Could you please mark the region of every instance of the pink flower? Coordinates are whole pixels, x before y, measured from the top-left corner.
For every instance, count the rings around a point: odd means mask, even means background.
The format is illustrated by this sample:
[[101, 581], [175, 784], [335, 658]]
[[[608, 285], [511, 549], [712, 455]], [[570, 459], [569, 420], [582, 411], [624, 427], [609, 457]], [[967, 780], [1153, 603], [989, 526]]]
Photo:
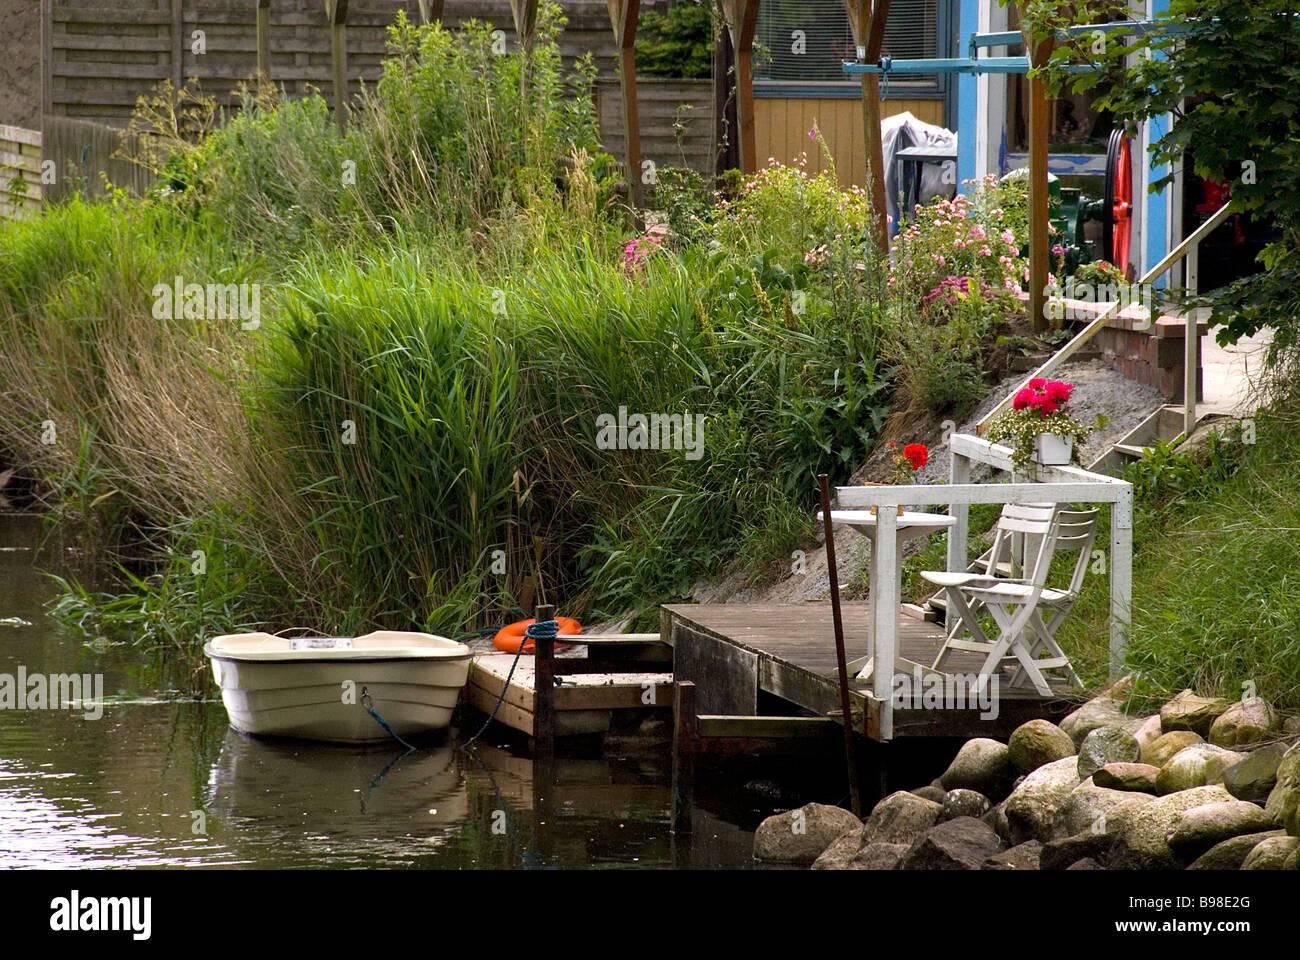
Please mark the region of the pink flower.
[[1014, 234], [1009, 230], [1003, 230], [1001, 234], [1001, 238], [1003, 242], [1010, 246], [1015, 246], [1015, 241]]

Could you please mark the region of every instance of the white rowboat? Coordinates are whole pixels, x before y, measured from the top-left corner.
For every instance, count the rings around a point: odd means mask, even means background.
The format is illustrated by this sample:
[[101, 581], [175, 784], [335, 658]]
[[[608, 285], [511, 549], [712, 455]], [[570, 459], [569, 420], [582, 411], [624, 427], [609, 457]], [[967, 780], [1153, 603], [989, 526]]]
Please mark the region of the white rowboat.
[[406, 737], [446, 727], [467, 677], [472, 654], [467, 646], [439, 636], [415, 632], [379, 631], [355, 638], [283, 638], [260, 632], [219, 636], [205, 645], [232, 727], [244, 733], [346, 743], [370, 743], [392, 738], [366, 707], [373, 707], [398, 736]]

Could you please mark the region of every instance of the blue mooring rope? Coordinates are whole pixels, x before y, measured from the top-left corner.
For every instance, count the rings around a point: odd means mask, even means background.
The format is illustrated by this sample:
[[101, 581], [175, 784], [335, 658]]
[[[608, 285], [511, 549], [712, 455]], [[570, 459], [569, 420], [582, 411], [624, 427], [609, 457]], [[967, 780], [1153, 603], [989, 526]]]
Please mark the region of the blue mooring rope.
[[400, 737], [373, 707], [367, 688], [362, 687], [362, 702], [372, 717], [396, 740], [410, 751], [416, 749]]
[[[491, 712], [480, 729], [470, 738], [459, 746], [463, 752], [483, 735], [496, 715], [508, 689], [513, 674], [525, 647], [525, 642], [521, 640], [501, 692]], [[536, 621], [525, 628], [525, 638], [534, 640], [545, 639], [553, 639], [558, 636], [559, 624], [556, 619]]]

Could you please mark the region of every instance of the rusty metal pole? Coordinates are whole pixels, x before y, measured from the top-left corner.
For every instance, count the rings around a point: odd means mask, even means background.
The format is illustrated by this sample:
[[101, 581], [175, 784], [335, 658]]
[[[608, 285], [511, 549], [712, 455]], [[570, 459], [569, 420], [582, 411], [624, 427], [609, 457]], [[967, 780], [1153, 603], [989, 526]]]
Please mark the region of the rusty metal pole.
[[[862, 816], [860, 787], [858, 777], [850, 694], [848, 686], [847, 667], [832, 524], [828, 478], [827, 474], [823, 473], [818, 475], [824, 523], [826, 551], [839, 680], [841, 708], [843, 719], [847, 768], [850, 790], [852, 812], [858, 817]], [[872, 604], [878, 599], [873, 597]]]

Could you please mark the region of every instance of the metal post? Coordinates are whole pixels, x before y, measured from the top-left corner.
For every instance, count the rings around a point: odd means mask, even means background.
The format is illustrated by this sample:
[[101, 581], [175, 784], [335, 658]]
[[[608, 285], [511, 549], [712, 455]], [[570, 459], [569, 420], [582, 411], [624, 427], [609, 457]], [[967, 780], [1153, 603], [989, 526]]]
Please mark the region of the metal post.
[[[1190, 436], [1196, 422], [1196, 403], [1199, 366], [1199, 349], [1198, 322], [1199, 308], [1194, 308], [1186, 311], [1185, 319], [1184, 370], [1184, 436]], [[1199, 269], [1199, 241], [1190, 246], [1186, 254], [1186, 289], [1190, 295], [1195, 296], [1198, 291]]]

